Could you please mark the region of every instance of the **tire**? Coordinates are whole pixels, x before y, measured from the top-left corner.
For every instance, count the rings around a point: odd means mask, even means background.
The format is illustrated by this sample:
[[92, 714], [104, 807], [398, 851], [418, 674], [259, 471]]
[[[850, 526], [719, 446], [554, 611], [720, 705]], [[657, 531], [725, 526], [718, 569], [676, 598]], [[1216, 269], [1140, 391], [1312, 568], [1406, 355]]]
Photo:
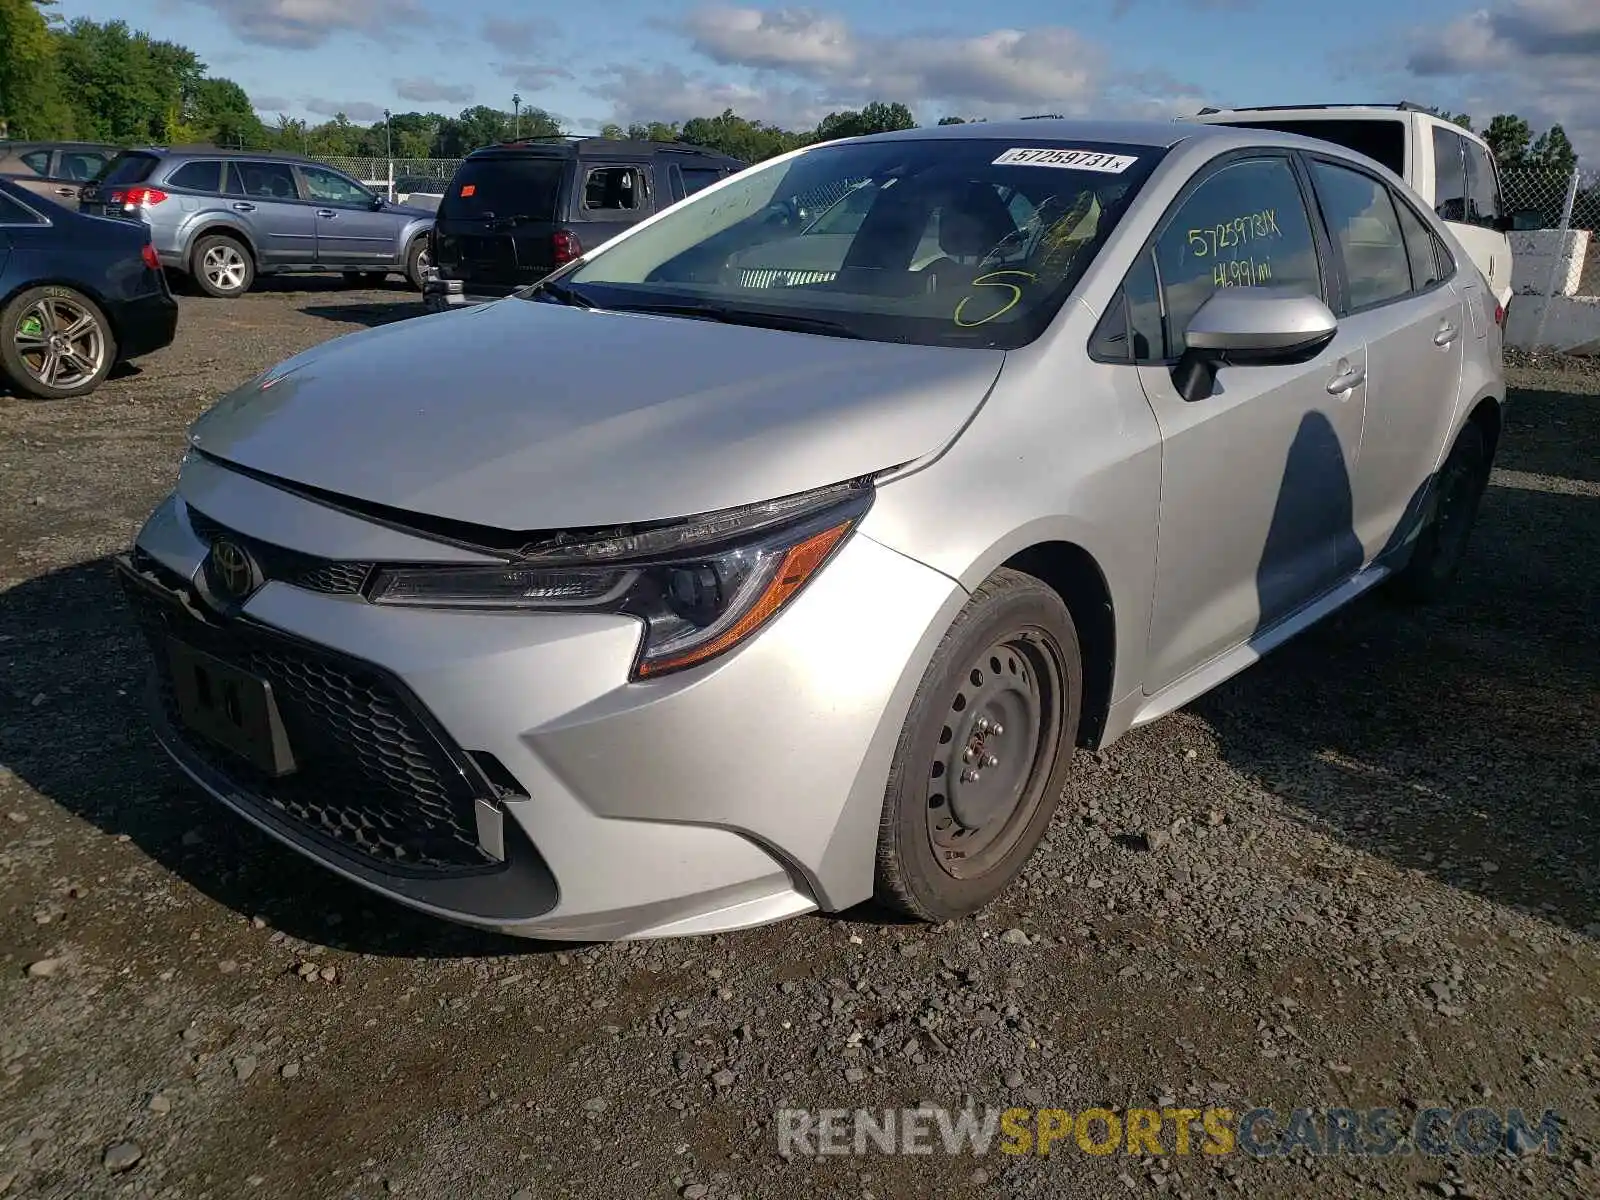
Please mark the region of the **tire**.
[[39, 399], [64, 399], [88, 395], [101, 384], [117, 360], [117, 344], [107, 316], [93, 300], [72, 288], [51, 285], [25, 289], [0, 310], [0, 368], [18, 392]]
[[1410, 559], [1392, 579], [1391, 593], [1404, 602], [1424, 605], [1444, 598], [1459, 572], [1492, 468], [1492, 458], [1486, 434], [1478, 423], [1469, 421], [1462, 429], [1438, 475], [1437, 483]]
[[424, 234], [414, 237], [407, 250], [404, 273], [413, 288], [419, 291], [424, 290], [424, 284], [427, 271], [431, 268], [431, 259], [428, 236]]
[[220, 234], [201, 237], [191, 253], [191, 278], [202, 293], [215, 298], [235, 298], [249, 291], [255, 279], [255, 266], [249, 249], [236, 238]]
[[921, 920], [937, 923], [976, 912], [1013, 882], [1041, 841], [1058, 803], [1073, 756], [1083, 695], [1081, 653], [1073, 619], [1058, 594], [1031, 576], [1002, 568], [983, 583], [955, 619], [922, 678], [898, 742], [887, 785], [878, 841], [875, 897], [881, 905]]
[[351, 286], [374, 288], [381, 286], [387, 279], [387, 272], [344, 272], [344, 280]]

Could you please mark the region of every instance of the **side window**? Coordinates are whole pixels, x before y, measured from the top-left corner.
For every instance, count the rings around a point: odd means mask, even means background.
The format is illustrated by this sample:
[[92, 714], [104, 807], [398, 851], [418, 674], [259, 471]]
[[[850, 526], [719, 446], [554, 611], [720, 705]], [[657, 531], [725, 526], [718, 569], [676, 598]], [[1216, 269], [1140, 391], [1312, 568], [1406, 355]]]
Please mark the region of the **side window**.
[[1236, 286], [1270, 286], [1295, 289], [1321, 297], [1323, 293], [1315, 243], [1299, 184], [1287, 159], [1270, 157], [1233, 162], [1213, 172], [1185, 199], [1157, 239], [1155, 254], [1165, 312], [1166, 358], [1176, 358], [1185, 350], [1185, 331], [1200, 306], [1217, 289]]
[[44, 176], [49, 173], [50, 155], [50, 150], [36, 150], [20, 154], [20, 161], [37, 175]]
[[1498, 179], [1494, 161], [1486, 148], [1473, 142], [1465, 142], [1467, 170], [1467, 191], [1466, 220], [1471, 223], [1493, 227], [1500, 216], [1501, 200]]
[[367, 206], [374, 196], [364, 188], [333, 171], [321, 167], [301, 166], [300, 170], [306, 184], [309, 198], [321, 203]]
[[168, 178], [167, 183], [176, 188], [202, 192], [214, 192], [218, 190], [221, 177], [221, 163], [214, 161], [197, 161], [183, 164]]
[[34, 225], [43, 223], [42, 219], [4, 193], [0, 193], [0, 225]]
[[1350, 309], [1360, 309], [1401, 297], [1411, 292], [1411, 270], [1404, 239], [1388, 188], [1371, 176], [1320, 160], [1312, 162], [1312, 176], [1330, 234], [1344, 263]]
[[1402, 199], [1396, 199], [1395, 204], [1410, 266], [1413, 289], [1421, 292], [1442, 281], [1448, 275], [1448, 267], [1440, 253], [1435, 237], [1418, 214]]
[[643, 206], [642, 174], [634, 167], [601, 167], [590, 169], [586, 178], [583, 203], [585, 209], [592, 210], [632, 212]]
[[61, 159], [60, 173], [62, 177], [78, 182], [89, 182], [105, 167], [107, 156], [97, 152], [75, 152], [63, 152]]
[[1464, 155], [1465, 139], [1443, 127], [1435, 125], [1432, 130], [1435, 178], [1434, 204], [1437, 215], [1447, 221], [1464, 221], [1466, 214], [1467, 190]]
[[683, 167], [682, 173], [688, 194], [692, 194], [716, 182], [723, 177], [724, 172], [717, 168], [695, 167]]
[[298, 200], [298, 192], [292, 168], [288, 164], [265, 162], [235, 162], [228, 165], [226, 194], [271, 200]]
[[681, 167], [676, 163], [671, 163], [669, 167], [669, 184], [672, 201], [675, 203], [685, 198], [687, 193]]

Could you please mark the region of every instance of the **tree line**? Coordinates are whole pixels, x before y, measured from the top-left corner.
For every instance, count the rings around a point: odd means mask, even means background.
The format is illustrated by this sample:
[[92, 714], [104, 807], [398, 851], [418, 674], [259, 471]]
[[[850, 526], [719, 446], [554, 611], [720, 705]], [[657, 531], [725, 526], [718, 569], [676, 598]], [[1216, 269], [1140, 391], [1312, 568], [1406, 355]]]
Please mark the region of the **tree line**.
[[[557, 118], [537, 106], [508, 111], [485, 105], [469, 106], [453, 116], [435, 112], [392, 113], [387, 119], [360, 124], [342, 113], [316, 124], [281, 113], [271, 124], [262, 120], [244, 89], [228, 78], [212, 75], [192, 49], [133, 29], [125, 21], [63, 20], [51, 12], [56, 0], [0, 0], [0, 135], [17, 139], [98, 141], [119, 144], [203, 144], [334, 157], [459, 158], [477, 148], [512, 138], [560, 135], [563, 131]], [[752, 163], [819, 141], [914, 127], [917, 121], [904, 103], [875, 101], [858, 109], [830, 113], [812, 129], [790, 129], [737, 115], [732, 109], [678, 123], [655, 122], [604, 126], [601, 137], [688, 142]], [[1538, 134], [1519, 115], [1499, 114], [1482, 133], [1503, 168], [1540, 167], [1568, 173], [1578, 157], [1560, 124]], [[1473, 121], [1464, 114], [1440, 113], [1470, 130]], [[939, 119], [941, 125], [984, 119], [950, 115]]]

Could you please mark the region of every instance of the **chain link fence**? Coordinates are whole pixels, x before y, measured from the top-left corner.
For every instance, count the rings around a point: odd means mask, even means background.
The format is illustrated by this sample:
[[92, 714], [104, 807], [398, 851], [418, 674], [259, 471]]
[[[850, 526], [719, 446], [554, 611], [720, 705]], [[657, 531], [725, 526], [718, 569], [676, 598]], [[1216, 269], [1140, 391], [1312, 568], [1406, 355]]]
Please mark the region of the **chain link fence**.
[[421, 190], [410, 185], [415, 181], [426, 181], [437, 184], [440, 191], [448, 184], [463, 160], [458, 158], [406, 159], [371, 158], [312, 155], [313, 159], [353, 177], [370, 187], [385, 191], [392, 200], [396, 191], [405, 192]]
[[1502, 210], [1515, 218], [1515, 230], [1509, 235], [1514, 259], [1513, 287], [1519, 295], [1539, 298], [1531, 327], [1520, 321], [1508, 331], [1508, 340], [1527, 350], [1545, 349], [1553, 343], [1564, 347], [1572, 338], [1566, 328], [1576, 313], [1600, 312], [1600, 245], [1595, 244], [1595, 233], [1600, 230], [1600, 171], [1579, 166], [1570, 170], [1540, 167], [1513, 168], [1502, 171]]

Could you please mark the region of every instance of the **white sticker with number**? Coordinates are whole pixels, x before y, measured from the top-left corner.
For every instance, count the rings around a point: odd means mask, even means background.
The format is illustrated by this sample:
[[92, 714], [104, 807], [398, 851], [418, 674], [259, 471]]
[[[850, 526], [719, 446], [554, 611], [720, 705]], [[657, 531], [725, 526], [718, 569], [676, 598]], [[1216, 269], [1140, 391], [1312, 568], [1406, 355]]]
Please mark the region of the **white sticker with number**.
[[1026, 165], [1109, 173], [1122, 173], [1138, 161], [1137, 156], [1112, 154], [1081, 149], [1041, 148], [1011, 148], [994, 160], [993, 165]]

